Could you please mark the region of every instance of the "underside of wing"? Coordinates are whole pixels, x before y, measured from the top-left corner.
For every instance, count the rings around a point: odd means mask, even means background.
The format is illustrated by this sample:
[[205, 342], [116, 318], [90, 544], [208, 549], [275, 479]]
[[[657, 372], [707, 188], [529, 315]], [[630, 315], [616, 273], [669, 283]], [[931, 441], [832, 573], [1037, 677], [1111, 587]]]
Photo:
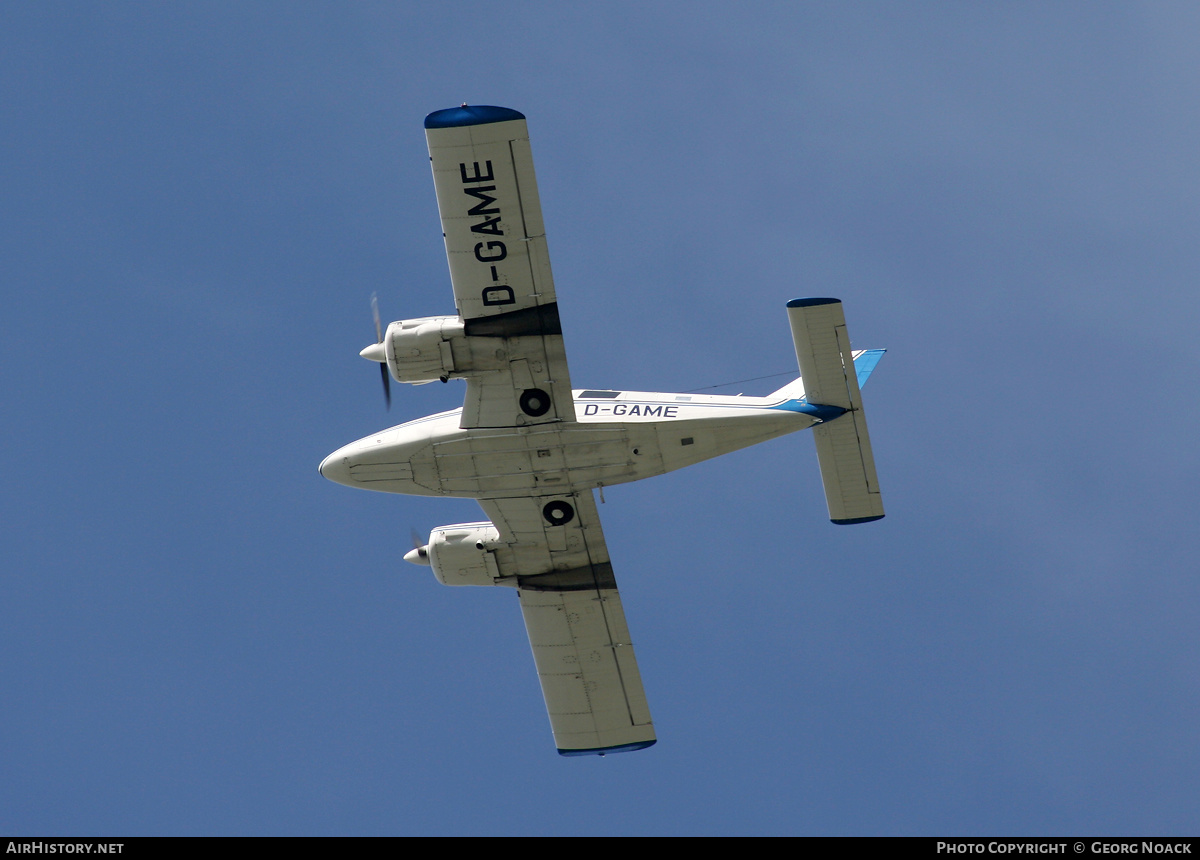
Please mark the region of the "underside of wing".
[[426, 120], [426, 132], [456, 305], [468, 336], [495, 338], [495, 357], [501, 369], [469, 377], [462, 427], [505, 427], [574, 420], [571, 389], [526, 122], [522, 114], [503, 107], [465, 106], [431, 113]]
[[480, 500], [481, 505], [499, 532], [501, 545], [494, 553], [501, 575], [516, 576], [521, 607], [557, 747], [562, 755], [602, 754], [646, 748], [655, 742], [654, 731], [621, 602], [591, 491], [571, 495]]

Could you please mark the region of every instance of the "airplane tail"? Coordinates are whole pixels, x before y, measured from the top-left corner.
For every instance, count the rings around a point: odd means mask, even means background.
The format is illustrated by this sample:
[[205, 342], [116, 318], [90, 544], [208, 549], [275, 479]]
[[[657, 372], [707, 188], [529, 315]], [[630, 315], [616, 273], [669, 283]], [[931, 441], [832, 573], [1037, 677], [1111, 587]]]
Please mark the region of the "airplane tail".
[[830, 298], [808, 298], [789, 301], [787, 308], [802, 378], [775, 392], [793, 397], [803, 396], [810, 405], [837, 407], [845, 412], [815, 426], [813, 431], [831, 521], [837, 524], [852, 524], [882, 519], [884, 512], [861, 398], [860, 389], [883, 354], [883, 350], [864, 351], [856, 355], [851, 351], [841, 301]]
[[[856, 373], [856, 378], [860, 389], [862, 388], [886, 352], [886, 349], [871, 349], [869, 350], [853, 350], [852, 354]], [[783, 398], [797, 400], [806, 396], [802, 377], [798, 377], [765, 397], [772, 398]]]

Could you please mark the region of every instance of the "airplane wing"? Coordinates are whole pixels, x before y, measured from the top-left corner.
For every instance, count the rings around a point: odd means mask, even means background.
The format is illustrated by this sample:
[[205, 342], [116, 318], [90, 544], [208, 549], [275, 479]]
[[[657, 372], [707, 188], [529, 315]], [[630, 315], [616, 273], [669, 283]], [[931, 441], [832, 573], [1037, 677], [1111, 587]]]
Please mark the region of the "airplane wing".
[[558, 752], [564, 755], [600, 754], [645, 748], [655, 743], [655, 734], [592, 492], [585, 491], [576, 494], [538, 497], [481, 499], [480, 504], [499, 532], [502, 545], [494, 553], [501, 575], [517, 577], [520, 602]]
[[495, 354], [500, 369], [469, 377], [461, 427], [514, 427], [575, 419], [570, 383], [525, 117], [517, 111], [499, 107], [465, 106], [430, 113], [425, 126], [455, 300], [467, 335], [495, 338]]

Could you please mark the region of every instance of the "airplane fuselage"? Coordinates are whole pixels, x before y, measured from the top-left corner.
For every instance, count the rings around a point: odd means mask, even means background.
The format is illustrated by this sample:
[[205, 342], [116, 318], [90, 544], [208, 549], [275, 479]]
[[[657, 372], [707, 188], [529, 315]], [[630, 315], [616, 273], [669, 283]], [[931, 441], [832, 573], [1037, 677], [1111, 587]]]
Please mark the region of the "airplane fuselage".
[[775, 398], [587, 390], [573, 392], [576, 421], [505, 428], [460, 428], [461, 409], [421, 418], [366, 436], [330, 454], [319, 466], [322, 475], [339, 483], [368, 490], [415, 495], [478, 498], [564, 493], [624, 483], [658, 475], [812, 426], [821, 420], [803, 401]]

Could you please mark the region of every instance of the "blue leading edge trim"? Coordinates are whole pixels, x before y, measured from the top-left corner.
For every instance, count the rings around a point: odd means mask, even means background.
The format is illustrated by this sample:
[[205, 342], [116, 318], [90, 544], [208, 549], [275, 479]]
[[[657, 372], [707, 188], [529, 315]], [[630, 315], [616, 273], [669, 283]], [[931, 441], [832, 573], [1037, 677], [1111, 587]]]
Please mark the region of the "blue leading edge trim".
[[468, 126], [515, 120], [522, 120], [526, 117], [517, 111], [508, 108], [484, 105], [465, 105], [463, 106], [435, 111], [425, 118], [425, 129]]
[[878, 520], [884, 518], [884, 515], [883, 515], [844, 519], [833, 519], [830, 521], [834, 524], [842, 525], [864, 523]]
[[656, 740], [645, 741], [609, 747], [588, 749], [558, 749], [559, 755], [566, 756], [598, 755], [603, 756], [610, 753], [615, 753], [640, 750], [654, 745]]

